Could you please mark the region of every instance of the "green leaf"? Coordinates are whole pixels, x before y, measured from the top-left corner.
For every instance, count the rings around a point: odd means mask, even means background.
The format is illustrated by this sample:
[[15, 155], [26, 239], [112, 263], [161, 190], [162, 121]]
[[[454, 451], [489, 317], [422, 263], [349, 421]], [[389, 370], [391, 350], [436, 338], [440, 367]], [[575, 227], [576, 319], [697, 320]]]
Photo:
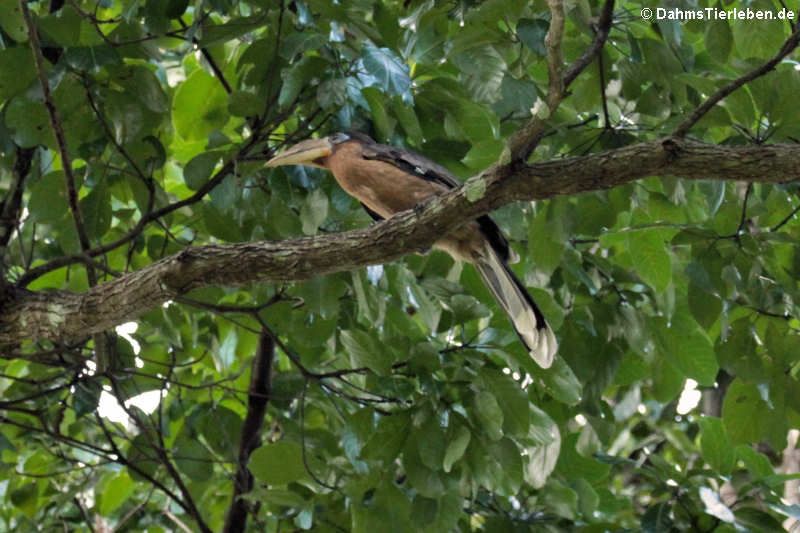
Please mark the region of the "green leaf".
[[503, 437], [502, 425], [503, 427], [504, 414], [495, 397], [491, 392], [483, 390], [478, 392], [475, 396], [474, 403], [475, 413], [483, 429], [492, 440], [498, 440]]
[[689, 310], [700, 326], [707, 330], [715, 323], [722, 313], [723, 305], [721, 299], [715, 295], [701, 290], [695, 283], [690, 283], [687, 292]]
[[240, 242], [244, 240], [240, 228], [232, 217], [224, 214], [211, 203], [207, 203], [201, 204], [202, 221], [207, 231], [216, 238], [229, 242]]
[[573, 489], [554, 479], [549, 482], [546, 490], [543, 495], [543, 503], [549, 510], [569, 520], [576, 520], [578, 513], [578, 495]]
[[322, 108], [326, 110], [330, 109], [335, 111], [346, 103], [347, 99], [347, 81], [343, 78], [332, 78], [321, 83], [317, 91], [317, 100]]
[[227, 94], [217, 79], [198, 68], [184, 82], [179, 85], [173, 98], [172, 107], [172, 118], [175, 129], [184, 140], [205, 140], [211, 132], [222, 128], [228, 121], [229, 117], [227, 108], [228, 102]]
[[655, 398], [662, 403], [666, 403], [676, 398], [682, 391], [685, 383], [686, 377], [674, 363], [660, 356], [655, 362], [652, 369], [653, 383], [653, 393]]
[[554, 360], [554, 364], [548, 369], [540, 369], [538, 372], [546, 389], [558, 401], [568, 405], [576, 405], [581, 399], [582, 385], [571, 369], [563, 359], [558, 357]]
[[75, 392], [73, 398], [73, 407], [76, 417], [80, 417], [95, 412], [99, 404], [102, 387], [96, 380], [85, 380], [78, 382], [75, 386]]
[[363, 64], [366, 71], [377, 79], [379, 87], [388, 93], [401, 95], [407, 93], [411, 86], [411, 81], [408, 66], [388, 48], [379, 48], [367, 40], [363, 45], [361, 51]]
[[501, 373], [492, 372], [484, 374], [483, 378], [488, 388], [493, 394], [503, 413], [503, 427], [505, 434], [515, 436], [524, 436], [528, 434], [530, 426], [530, 406], [528, 396], [518, 383], [508, 376]]
[[705, 460], [715, 471], [724, 476], [730, 475], [735, 465], [736, 455], [733, 445], [728, 435], [722, 420], [714, 417], [706, 416], [698, 421], [701, 429], [700, 442], [701, 451]]
[[717, 358], [709, 339], [698, 327], [689, 315], [687, 308], [675, 314], [673, 322], [669, 324], [660, 317], [652, 320], [652, 330], [655, 334], [656, 345], [662, 358], [677, 367], [684, 376], [693, 378], [703, 386], [713, 386], [718, 370]]
[[279, 107], [284, 108], [294, 102], [300, 94], [303, 89], [313, 85], [312, 80], [319, 77], [320, 73], [325, 70], [327, 63], [324, 59], [314, 56], [306, 56], [296, 63], [289, 69], [283, 70], [281, 74], [283, 82], [281, 88], [278, 101]]
[[388, 417], [384, 417], [379, 419], [376, 430], [366, 444], [362, 455], [365, 457], [375, 457], [387, 464], [394, 462], [402, 449], [410, 433], [409, 429], [411, 422], [410, 417], [407, 412], [400, 412]]
[[274, 443], [264, 445], [254, 451], [250, 458], [249, 468], [254, 477], [260, 481], [269, 485], [282, 485], [306, 479], [308, 475], [303, 463], [302, 450], [299, 444], [288, 440], [281, 440]]
[[[169, 112], [169, 100], [155, 74], [151, 69], [136, 65], [127, 65], [115, 72], [114, 80], [126, 88], [126, 92], [134, 96], [141, 104], [154, 113], [163, 114]], [[195, 79], [190, 85], [190, 90], [192, 86], [199, 90], [208, 80]], [[219, 95], [211, 95], [206, 96], [219, 98]], [[176, 98], [183, 92], [179, 89]], [[184, 94], [180, 96], [184, 98], [188, 95]], [[197, 112], [203, 112], [201, 107]], [[184, 83], [190, 82], [188, 78]], [[218, 84], [217, 80], [213, 81]]]
[[644, 229], [646, 230], [635, 230], [627, 232], [629, 250], [637, 272], [645, 282], [658, 292], [664, 291], [671, 282], [672, 276], [670, 255], [666, 250], [666, 244], [674, 233], [670, 231]]
[[704, 31], [706, 51], [716, 60], [722, 63], [727, 61], [732, 50], [734, 37], [729, 24], [726, 20], [711, 19], [704, 24], [705, 32]]
[[[17, 2], [8, 1], [0, 3], [0, 27], [15, 41], [19, 43], [24, 43], [28, 41], [28, 29], [22, 12], [20, 6]], [[31, 51], [28, 48], [28, 58], [32, 61]], [[5, 72], [17, 72], [15, 71], [2, 71]]]
[[374, 87], [365, 87], [361, 92], [369, 106], [375, 126], [381, 138], [388, 139], [391, 135], [394, 129], [395, 121], [389, 117], [386, 107], [384, 95], [382, 91]]
[[320, 189], [314, 189], [307, 197], [300, 210], [300, 217], [303, 233], [307, 235], [315, 235], [319, 227], [328, 215], [328, 196]]
[[738, 524], [747, 528], [752, 531], [756, 531], [760, 533], [785, 533], [786, 530], [779, 521], [769, 514], [761, 510], [754, 507], [739, 506], [735, 509], [734, 514]]
[[134, 494], [136, 487], [129, 475], [124, 470], [108, 478], [104, 481], [103, 485], [106, 490], [98, 490], [99, 508], [99, 512], [106, 516], [108, 516], [120, 507]]
[[419, 442], [416, 439], [410, 438], [406, 442], [405, 447], [403, 452], [402, 463], [408, 477], [411, 487], [413, 487], [422, 495], [429, 498], [437, 498], [444, 491], [444, 485], [441, 478], [437, 472], [429, 468], [422, 462], [421, 455], [421, 450], [418, 449]]
[[443, 460], [443, 468], [445, 472], [450, 472], [454, 464], [463, 457], [471, 438], [471, 434], [465, 426], [459, 423], [448, 428], [448, 434], [447, 445]]
[[[9, 100], [29, 87], [36, 77], [36, 73], [33, 67], [31, 52], [28, 46], [17, 46], [0, 51], [0, 72], [14, 73], [14, 76], [3, 76], [0, 79], [0, 100], [4, 101]], [[4, 21], [1, 13], [0, 15], [0, 21]]]
[[365, 332], [360, 330], [342, 330], [339, 336], [341, 343], [348, 354], [352, 363], [356, 367], [367, 367], [378, 375], [385, 376], [389, 375], [391, 371], [392, 358], [389, 355], [386, 348], [380, 346], [372, 336]]
[[463, 134], [470, 142], [477, 143], [487, 140], [488, 137], [497, 138], [499, 131], [499, 120], [497, 116], [485, 106], [465, 100], [457, 101], [458, 107], [455, 111], [455, 119], [459, 125]]
[[[744, 59], [755, 58], [759, 59], [772, 57], [781, 47], [787, 35], [783, 23], [767, 20], [753, 20], [746, 21], [738, 20], [733, 24], [732, 31], [735, 44], [738, 55]], [[755, 0], [746, 6], [754, 13], [758, 11], [764, 11], [775, 12], [775, 5], [769, 0]]]
[[748, 444], [740, 444], [735, 447], [736, 456], [742, 461], [749, 472], [757, 479], [763, 479], [776, 474], [769, 459], [763, 454], [755, 450]]
[[503, 78], [507, 70], [507, 66], [502, 56], [492, 44], [480, 41], [476, 43], [467, 45], [467, 47], [451, 55], [450, 61], [461, 71], [464, 83], [472, 99], [476, 102], [491, 103], [496, 101], [500, 95], [500, 90]]
[[52, 147], [56, 146], [55, 140], [46, 109], [43, 105], [18, 96], [8, 103], [5, 110], [5, 124], [11, 131], [11, 136], [15, 143], [21, 147], [26, 148], [42, 144]]
[[263, 114], [265, 109], [266, 101], [262, 96], [246, 91], [239, 90], [232, 92], [229, 96], [228, 110], [231, 115], [239, 117], [250, 117]]
[[392, 104], [391, 108], [400, 125], [409, 139], [418, 146], [422, 144], [424, 139], [424, 135], [416, 113], [413, 107], [404, 103], [399, 95], [392, 98]]
[[61, 219], [67, 209], [64, 171], [55, 171], [46, 174], [37, 180], [30, 189], [30, 198], [28, 206], [29, 211], [34, 220], [43, 223], [54, 223]]
[[505, 143], [501, 140], [487, 139], [473, 144], [471, 149], [461, 160], [466, 166], [477, 171], [482, 170], [497, 161], [505, 147]]
[[643, 533], [668, 533], [673, 531], [673, 521], [671, 517], [672, 510], [669, 503], [664, 502], [650, 506], [645, 513], [641, 520], [641, 525]]
[[291, 33], [281, 39], [279, 50], [280, 55], [285, 59], [289, 60], [293, 59], [296, 55], [301, 54], [308, 50], [317, 50], [321, 48], [328, 42], [324, 36], [312, 31], [302, 31], [304, 32]]
[[516, 113], [520, 115], [528, 116], [538, 97], [538, 92], [536, 86], [533, 82], [523, 79], [517, 79], [506, 73], [501, 84], [501, 99], [494, 104], [495, 112], [501, 117], [511, 113]]
[[392, 533], [410, 533], [415, 531], [411, 519], [411, 504], [407, 496], [392, 483], [382, 483], [374, 492], [368, 502], [363, 502], [368, 498], [359, 498], [354, 502], [352, 510], [352, 528], [348, 529], [354, 533], [371, 533], [377, 531], [386, 531]]
[[453, 313], [454, 317], [453, 319], [455, 323], [460, 324], [473, 320], [490, 316], [489, 309], [474, 297], [470, 295], [460, 294], [456, 294], [449, 299], [448, 306]]
[[235, 17], [221, 24], [205, 23], [202, 37], [199, 41], [199, 46], [207, 48], [216, 45], [222, 44], [244, 36], [263, 25], [264, 20], [262, 15], [256, 15], [244, 17]]
[[426, 498], [427, 497], [417, 495], [413, 500], [411, 514], [413, 522], [419, 532], [426, 527], [435, 522], [439, 513], [439, 503], [436, 499]]
[[434, 471], [442, 469], [447, 443], [445, 437], [445, 431], [441, 426], [437, 417], [432, 416], [410, 437], [417, 440], [417, 448], [422, 464]]
[[578, 439], [578, 434], [573, 433], [565, 437], [557, 463], [556, 467], [556, 471], [564, 476], [568, 479], [584, 479], [592, 483], [597, 483], [606, 478], [611, 469], [610, 465], [604, 463], [594, 458], [585, 457], [578, 452], [575, 447]]
[[112, 207], [111, 196], [104, 180], [94, 186], [87, 196], [80, 200], [79, 205], [84, 219], [86, 231], [91, 240], [98, 241], [111, 228], [112, 212]]
[[184, 179], [188, 188], [195, 191], [201, 188], [207, 182], [216, 166], [221, 158], [220, 152], [206, 151], [199, 154], [190, 160], [184, 167]]
[[71, 68], [86, 71], [97, 71], [106, 66], [120, 62], [121, 58], [114, 47], [104, 43], [93, 46], [79, 46], [67, 48], [64, 54], [64, 58]]
[[528, 462], [524, 471], [525, 480], [535, 488], [541, 488], [555, 468], [557, 463], [561, 447], [561, 440], [557, 425], [553, 424], [550, 429], [556, 438], [552, 442], [545, 444], [527, 448]]
[[766, 426], [770, 423], [769, 408], [762, 398], [756, 386], [744, 382], [740, 378], [736, 378], [729, 386], [724, 398], [722, 410], [722, 418], [732, 441], [736, 443], [748, 443], [757, 442], [766, 437]]
[[213, 469], [209, 467], [213, 459], [204, 445], [195, 439], [184, 436], [175, 442], [173, 455], [175, 464], [179, 471], [193, 481], [200, 482], [211, 480], [213, 473]]
[[491, 445], [490, 454], [496, 461], [498, 465], [500, 474], [499, 478], [501, 483], [497, 489], [499, 494], [507, 496], [513, 496], [518, 493], [523, 479], [523, 473], [522, 460], [520, 451], [514, 441], [507, 437]]
[[519, 38], [530, 50], [543, 57], [547, 54], [544, 42], [547, 33], [549, 29], [549, 22], [539, 19], [529, 19], [523, 18], [518, 21], [516, 31]]

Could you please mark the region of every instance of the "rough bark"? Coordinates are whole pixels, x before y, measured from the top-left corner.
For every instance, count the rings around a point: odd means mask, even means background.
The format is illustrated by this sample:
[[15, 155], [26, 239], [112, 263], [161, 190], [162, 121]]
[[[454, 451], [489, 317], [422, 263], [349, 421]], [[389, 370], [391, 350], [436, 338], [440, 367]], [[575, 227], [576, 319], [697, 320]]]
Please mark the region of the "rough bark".
[[[469, 181], [468, 185], [426, 202], [422, 208], [406, 212], [364, 229], [326, 236], [282, 241], [211, 245], [190, 248], [155, 263], [79, 294], [62, 291], [40, 292], [16, 289], [0, 310], [0, 346], [13, 345], [23, 339], [50, 339], [64, 342], [95, 333], [133, 319], [168, 300], [198, 288], [215, 285], [240, 286], [255, 282], [282, 282], [304, 280], [320, 275], [391, 261], [411, 252], [426, 250], [437, 238], [473, 218], [509, 203], [607, 189], [648, 176], [675, 176], [687, 179], [710, 179], [770, 183], [800, 181], [800, 145], [775, 145], [744, 147], [717, 146], [676, 138], [668, 138], [601, 153], [531, 165], [496, 165]], [[470, 202], [467, 191], [481, 190], [480, 179], [485, 182], [485, 193], [478, 199]]]

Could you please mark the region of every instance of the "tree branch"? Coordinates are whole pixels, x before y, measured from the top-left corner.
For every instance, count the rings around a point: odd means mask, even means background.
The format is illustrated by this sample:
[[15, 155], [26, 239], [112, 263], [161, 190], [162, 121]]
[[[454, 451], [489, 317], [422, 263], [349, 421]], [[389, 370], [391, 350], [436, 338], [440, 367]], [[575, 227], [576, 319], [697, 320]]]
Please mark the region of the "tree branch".
[[22, 201], [24, 189], [24, 182], [30, 170], [35, 152], [35, 148], [17, 148], [16, 153], [16, 158], [13, 169], [11, 184], [8, 192], [6, 196], [0, 204], [0, 250], [5, 248], [8, 244], [17, 226], [21, 212]]
[[[57, 143], [65, 176], [68, 205], [73, 218], [81, 248], [84, 252], [91, 247], [88, 236], [78, 202], [78, 198], [72, 166], [63, 128], [58, 116], [58, 112], [52, 99], [49, 82], [46, 75], [39, 37], [31, 15], [28, 9], [26, 0], [18, 0], [28, 31], [33, 58], [43, 95], [44, 102]], [[91, 286], [96, 282], [93, 269], [88, 266], [87, 271]]]
[[676, 137], [684, 137], [692, 127], [707, 113], [718, 103], [731, 93], [745, 84], [767, 73], [772, 70], [788, 55], [800, 44], [800, 25], [798, 25], [775, 56], [764, 64], [721, 88], [707, 99], [704, 103], [697, 107], [693, 113], [676, 128], [673, 134]]
[[188, 249], [79, 294], [66, 291], [34, 292], [16, 288], [0, 313], [0, 346], [10, 345], [21, 339], [49, 339], [63, 341], [92, 334], [136, 318], [150, 309], [195, 289], [216, 285], [241, 286], [256, 282], [264, 283], [306, 280], [321, 275], [390, 262], [410, 253], [426, 250], [439, 238], [470, 220], [509, 203], [607, 189], [651, 175], [670, 175], [685, 178], [770, 183], [800, 181], [800, 145], [717, 146], [684, 139], [668, 138], [634, 145], [607, 152], [525, 166], [513, 172], [509, 166], [498, 167], [474, 179], [486, 180], [486, 194], [474, 202], [467, 200], [465, 186], [428, 200], [420, 209], [407, 211], [363, 229], [311, 238], [202, 246]]
[[601, 11], [593, 42], [562, 76], [561, 40], [563, 36], [564, 22], [563, 3], [558, 0], [549, 0], [551, 15], [551, 23], [545, 41], [547, 49], [549, 84], [546, 102], [547, 110], [547, 117], [534, 116], [513, 135], [509, 141], [510, 158], [512, 162], [519, 161], [525, 162], [546, 133], [547, 121], [555, 112], [563, 99], [567, 96], [566, 89], [574, 80], [593, 60], [596, 55], [601, 52], [608, 37], [613, 20], [614, 0], [606, 0]]
[[239, 448], [237, 469], [234, 480], [234, 490], [223, 533], [241, 533], [245, 531], [248, 513], [248, 503], [241, 497], [252, 489], [253, 479], [247, 467], [250, 455], [260, 444], [261, 430], [267, 406], [271, 396], [272, 365], [274, 360], [275, 350], [275, 344], [271, 335], [263, 330], [260, 335], [257, 351], [252, 363], [250, 387], [248, 394], [248, 403], [247, 412], [243, 423]]

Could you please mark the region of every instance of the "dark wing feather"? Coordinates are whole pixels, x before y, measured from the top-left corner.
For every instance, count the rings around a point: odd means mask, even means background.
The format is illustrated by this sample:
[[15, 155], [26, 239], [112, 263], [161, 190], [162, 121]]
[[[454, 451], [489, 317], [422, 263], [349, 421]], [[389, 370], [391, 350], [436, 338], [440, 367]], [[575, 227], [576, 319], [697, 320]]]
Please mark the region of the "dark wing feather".
[[365, 204], [362, 202], [360, 202], [363, 208], [374, 221], [380, 221], [385, 219], [379, 214], [371, 209]]
[[[362, 134], [348, 133], [354, 138], [363, 143], [363, 155], [364, 159], [381, 161], [392, 165], [408, 173], [449, 188], [459, 187], [461, 183], [447, 168], [423, 156], [413, 152], [374, 142], [368, 137]], [[487, 214], [476, 219], [482, 232], [499, 256], [506, 262], [509, 258], [509, 244], [497, 225]]]

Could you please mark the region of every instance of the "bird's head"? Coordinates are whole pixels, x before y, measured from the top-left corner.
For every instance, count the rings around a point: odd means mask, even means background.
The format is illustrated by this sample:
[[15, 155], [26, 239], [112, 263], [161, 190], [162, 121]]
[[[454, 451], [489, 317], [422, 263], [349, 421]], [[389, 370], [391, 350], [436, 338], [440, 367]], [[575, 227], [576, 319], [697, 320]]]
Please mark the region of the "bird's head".
[[339, 144], [356, 139], [352, 134], [342, 133], [334, 133], [333, 135], [318, 139], [309, 139], [301, 142], [281, 152], [271, 159], [266, 164], [267, 167], [273, 167], [291, 165], [298, 165], [313, 166], [321, 168], [327, 168], [326, 164], [326, 160], [333, 152]]

